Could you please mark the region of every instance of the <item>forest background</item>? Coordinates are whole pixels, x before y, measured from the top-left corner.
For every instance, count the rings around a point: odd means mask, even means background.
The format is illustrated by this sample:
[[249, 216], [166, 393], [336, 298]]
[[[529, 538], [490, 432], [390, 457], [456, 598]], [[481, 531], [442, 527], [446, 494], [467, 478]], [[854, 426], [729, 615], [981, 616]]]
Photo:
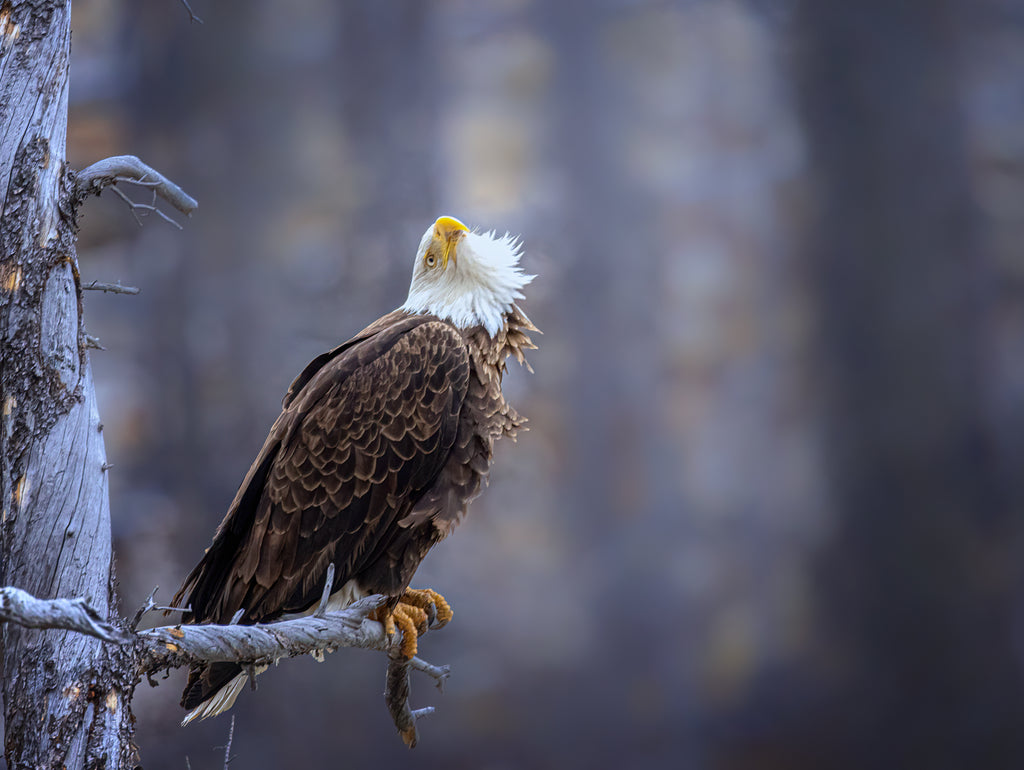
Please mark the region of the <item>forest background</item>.
[[[680, 0], [358, 2], [242, 0], [192, 4], [201, 26], [177, 3], [98, 0], [74, 5], [68, 156], [75, 167], [129, 151], [169, 175], [201, 203], [180, 233], [152, 217], [141, 230], [113, 195], [86, 204], [79, 245], [82, 278], [140, 286], [139, 296], [87, 294], [85, 325], [107, 350], [91, 352], [110, 468], [111, 508], [123, 611], [129, 615], [158, 584], [166, 600], [200, 556], [302, 365], [404, 300], [418, 236], [439, 213], [524, 236], [526, 270], [537, 274], [523, 307], [545, 333], [530, 360], [537, 374], [513, 368], [505, 392], [532, 423], [517, 445], [499, 444], [492, 483], [457, 534], [427, 557], [416, 582], [442, 591], [456, 607], [455, 623], [423, 640], [423, 656], [454, 667], [444, 695], [417, 681], [412, 705], [436, 705], [414, 757], [424, 768], [711, 767], [1020, 766], [1024, 759], [1024, 472], [1024, 9], [1000, 0], [888, 3]], [[384, 663], [376, 653], [345, 649], [326, 660], [285, 662], [239, 698], [233, 746], [240, 767], [390, 766], [408, 758], [380, 701]], [[137, 690], [138, 740], [147, 770], [219, 763], [226, 719], [179, 729], [179, 673], [158, 688]]]

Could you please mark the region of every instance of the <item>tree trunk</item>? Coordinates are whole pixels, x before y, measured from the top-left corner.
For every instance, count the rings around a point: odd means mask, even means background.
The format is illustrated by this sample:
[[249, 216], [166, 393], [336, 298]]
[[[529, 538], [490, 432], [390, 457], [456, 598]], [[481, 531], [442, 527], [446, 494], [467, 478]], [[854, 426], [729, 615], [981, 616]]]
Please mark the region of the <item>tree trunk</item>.
[[[831, 741], [815, 765], [833, 767], [1020, 767], [1024, 759], [1024, 701], [1020, 668], [1019, 597], [1022, 502], [1004, 468], [1020, 474], [1020, 460], [996, 440], [987, 393], [993, 370], [985, 350], [994, 303], [992, 264], [986, 259], [983, 223], [975, 211], [966, 138], [955, 67], [958, 22], [967, 18], [971, 5], [953, 0], [902, 3], [829, 1], [800, 3], [797, 16], [803, 44], [798, 91], [813, 165], [817, 173], [818, 230], [812, 254], [819, 296], [820, 329], [827, 380], [830, 465], [837, 510], [836, 541], [823, 557], [818, 594], [835, 646], [840, 679], [834, 701]], [[816, 729], [816, 740], [829, 740], [827, 730]]]
[[[71, 2], [4, 2], [0, 3], [0, 296], [2, 427], [0, 434], [0, 488], [2, 507], [0, 584], [17, 586], [43, 598], [86, 596], [104, 618], [113, 603], [110, 525], [105, 454], [81, 317], [81, 297], [75, 249], [75, 202], [65, 161]], [[82, 634], [50, 630], [41, 632], [6, 623], [3, 627], [3, 691], [6, 723], [5, 750], [8, 767], [126, 767], [131, 759], [130, 697], [132, 664], [125, 651]]]

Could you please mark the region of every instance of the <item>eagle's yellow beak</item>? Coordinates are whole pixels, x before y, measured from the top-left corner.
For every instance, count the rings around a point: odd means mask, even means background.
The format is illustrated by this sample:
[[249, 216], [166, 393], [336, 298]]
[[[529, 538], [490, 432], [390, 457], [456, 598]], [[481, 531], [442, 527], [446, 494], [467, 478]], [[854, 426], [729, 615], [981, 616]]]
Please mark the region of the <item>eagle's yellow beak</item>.
[[450, 258], [455, 260], [455, 246], [458, 240], [470, 229], [460, 221], [452, 217], [442, 216], [435, 221], [434, 228], [434, 240], [439, 243], [441, 250], [442, 269], [446, 268]]

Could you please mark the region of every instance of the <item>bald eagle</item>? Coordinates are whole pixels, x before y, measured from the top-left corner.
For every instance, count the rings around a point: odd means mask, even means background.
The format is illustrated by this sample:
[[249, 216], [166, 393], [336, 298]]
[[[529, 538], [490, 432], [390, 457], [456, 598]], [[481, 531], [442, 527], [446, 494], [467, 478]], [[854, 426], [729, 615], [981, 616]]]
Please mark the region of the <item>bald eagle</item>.
[[[526, 421], [503, 399], [502, 377], [509, 355], [522, 364], [535, 327], [515, 303], [532, 277], [519, 268], [520, 245], [512, 236], [473, 232], [457, 219], [444, 216], [427, 229], [416, 253], [408, 298], [400, 308], [380, 318], [351, 339], [314, 359], [295, 379], [284, 397], [282, 411], [245, 477], [205, 556], [187, 577], [175, 598], [175, 606], [191, 608], [182, 618], [185, 623], [228, 623], [240, 612], [240, 624], [265, 622], [313, 613], [320, 600], [329, 564], [335, 565], [328, 609], [340, 609], [369, 594], [383, 594], [388, 600], [377, 613], [389, 632], [402, 629], [401, 654], [410, 657], [416, 653], [417, 629], [424, 629], [425, 608], [432, 604], [440, 624], [448, 621], [452, 612], [439, 593], [408, 588], [425, 553], [458, 525], [489, 474], [494, 440], [511, 435]], [[248, 677], [234, 662], [192, 666], [180, 705], [190, 711], [183, 724], [230, 709]]]

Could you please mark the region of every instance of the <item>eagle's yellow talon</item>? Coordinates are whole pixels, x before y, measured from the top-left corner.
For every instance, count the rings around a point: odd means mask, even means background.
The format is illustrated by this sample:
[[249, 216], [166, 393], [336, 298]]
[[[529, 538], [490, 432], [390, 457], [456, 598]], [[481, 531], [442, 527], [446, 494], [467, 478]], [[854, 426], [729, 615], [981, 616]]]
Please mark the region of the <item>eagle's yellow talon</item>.
[[400, 654], [407, 660], [415, 657], [418, 647], [418, 635], [415, 622], [402, 604], [399, 604], [392, 614], [393, 622], [402, 630], [402, 638], [400, 646]]
[[441, 594], [431, 589], [407, 589], [400, 600], [404, 604], [409, 605], [427, 610], [433, 608], [434, 621], [431, 625], [432, 628], [440, 628], [447, 624], [453, 617], [453, 612], [449, 604]]
[[406, 659], [410, 659], [416, 655], [418, 647], [418, 638], [431, 627], [437, 628], [449, 622], [453, 614], [449, 604], [440, 594], [430, 589], [409, 589], [402, 596], [393, 609], [389, 611], [382, 607], [372, 613], [370, 617], [382, 623], [387, 637], [392, 640], [397, 632], [401, 631], [402, 636], [398, 652]]
[[412, 622], [418, 636], [426, 633], [428, 629], [428, 613], [423, 609], [417, 606], [400, 602], [398, 606]]

